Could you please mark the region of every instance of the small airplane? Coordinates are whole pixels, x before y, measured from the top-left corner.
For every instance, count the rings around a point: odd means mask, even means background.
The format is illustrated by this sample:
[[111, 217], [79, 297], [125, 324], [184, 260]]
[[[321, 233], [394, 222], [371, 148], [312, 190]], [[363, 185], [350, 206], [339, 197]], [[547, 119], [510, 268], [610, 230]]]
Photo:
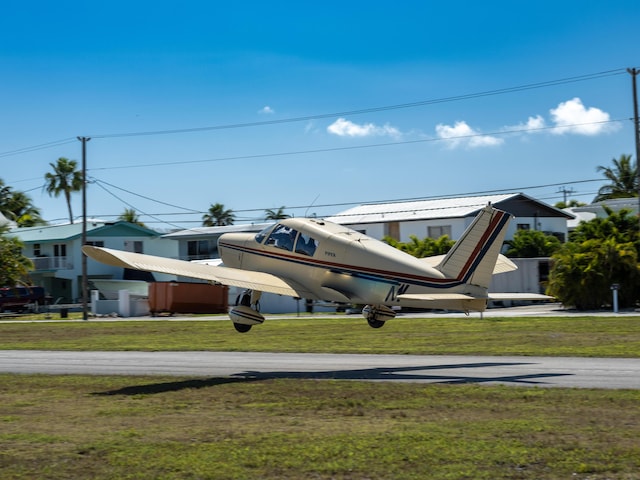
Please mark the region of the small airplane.
[[480, 212], [447, 254], [424, 258], [416, 258], [387, 244], [344, 226], [320, 219], [310, 218], [287, 218], [257, 233], [225, 233], [218, 239], [218, 247], [223, 264], [218, 266], [84, 245], [82, 250], [88, 257], [109, 265], [201, 279], [217, 284], [239, 287], [245, 290], [229, 313], [237, 332], [248, 332], [253, 325], [263, 324], [265, 318], [259, 311], [259, 298], [265, 292], [307, 299], [366, 305], [362, 312], [371, 328], [379, 328], [396, 316], [395, 307], [409, 307], [484, 312], [489, 300], [548, 300], [552, 298], [542, 294], [488, 293], [492, 275], [517, 269], [516, 265], [499, 253], [512, 215], [488, 205]]

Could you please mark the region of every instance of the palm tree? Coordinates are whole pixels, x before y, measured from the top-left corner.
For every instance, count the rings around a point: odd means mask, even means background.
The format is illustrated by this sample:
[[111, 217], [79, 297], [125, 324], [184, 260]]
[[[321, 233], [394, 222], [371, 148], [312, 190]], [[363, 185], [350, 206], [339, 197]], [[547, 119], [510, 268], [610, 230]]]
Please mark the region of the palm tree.
[[270, 220], [278, 220], [283, 219], [290, 218], [290, 215], [284, 213], [285, 206], [281, 206], [278, 210], [274, 210], [270, 209], [265, 210], [265, 220], [269, 221]]
[[139, 220], [139, 217], [136, 211], [132, 208], [130, 209], [125, 209], [123, 213], [118, 217], [118, 220], [138, 225], [146, 228], [145, 224]]
[[40, 215], [40, 210], [34, 206], [30, 197], [23, 192], [17, 191], [13, 191], [11, 187], [5, 185], [3, 180], [0, 178], [0, 211], [6, 218], [15, 222], [18, 227], [27, 227], [46, 224]]
[[18, 227], [30, 227], [40, 225], [45, 225], [46, 223], [41, 216], [40, 210], [33, 205], [30, 197], [23, 192], [18, 191], [14, 191], [8, 202], [8, 207], [11, 214], [12, 218], [16, 223]]
[[81, 191], [83, 187], [82, 176], [82, 172], [77, 170], [77, 162], [63, 157], [60, 157], [55, 164], [50, 162], [50, 165], [53, 169], [54, 173], [46, 173], [45, 178], [46, 182], [45, 189], [51, 195], [58, 197], [60, 193], [64, 193], [68, 208], [70, 223], [73, 223], [73, 217], [71, 203], [71, 193]]
[[597, 170], [603, 172], [604, 177], [611, 182], [600, 188], [594, 202], [610, 199], [619, 198], [638, 197], [637, 162], [631, 162], [631, 155], [622, 154], [619, 159], [613, 159], [613, 167], [598, 166]]
[[203, 217], [203, 226], [220, 226], [233, 225], [235, 219], [235, 215], [231, 209], [225, 209], [224, 205], [219, 203], [211, 204], [211, 205], [207, 213]]

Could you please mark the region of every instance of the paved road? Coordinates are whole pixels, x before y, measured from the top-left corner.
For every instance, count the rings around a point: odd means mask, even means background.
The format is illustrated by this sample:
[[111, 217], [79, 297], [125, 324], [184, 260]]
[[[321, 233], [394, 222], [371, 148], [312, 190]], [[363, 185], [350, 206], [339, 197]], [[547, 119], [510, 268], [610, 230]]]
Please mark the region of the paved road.
[[177, 375], [220, 378], [255, 379], [289, 378], [419, 382], [426, 383], [450, 383], [503, 384], [517, 386], [562, 387], [617, 389], [640, 389], [640, 359], [524, 357], [455, 356], [317, 354], [262, 353], [254, 352], [74, 352], [52, 351], [0, 351], [0, 372], [15, 373], [76, 374]]

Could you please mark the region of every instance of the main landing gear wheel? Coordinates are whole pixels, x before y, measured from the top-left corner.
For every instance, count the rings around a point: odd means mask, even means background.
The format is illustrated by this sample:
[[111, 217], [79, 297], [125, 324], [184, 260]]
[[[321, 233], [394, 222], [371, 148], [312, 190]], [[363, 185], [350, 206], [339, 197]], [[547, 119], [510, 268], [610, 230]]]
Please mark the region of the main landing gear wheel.
[[365, 317], [367, 321], [369, 326], [376, 329], [380, 328], [384, 325], [386, 321], [395, 318], [396, 314], [392, 309], [384, 305], [366, 305], [362, 311], [363, 316]]
[[380, 328], [384, 326], [386, 322], [378, 320], [371, 318], [373, 319], [369, 319], [368, 317], [367, 321], [369, 326], [373, 328]]
[[252, 325], [248, 325], [234, 322], [233, 325], [237, 332], [241, 333], [245, 333], [251, 330]]

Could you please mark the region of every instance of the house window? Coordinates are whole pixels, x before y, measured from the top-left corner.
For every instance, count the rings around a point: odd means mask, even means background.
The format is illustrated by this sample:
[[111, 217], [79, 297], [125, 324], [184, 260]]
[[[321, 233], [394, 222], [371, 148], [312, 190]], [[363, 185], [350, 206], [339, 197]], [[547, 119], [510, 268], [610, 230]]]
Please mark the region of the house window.
[[40, 257], [41, 255], [41, 244], [37, 243], [33, 245], [33, 256], [36, 257]]
[[65, 268], [66, 262], [66, 255], [67, 257], [66, 248], [66, 244], [53, 244], [53, 250], [54, 254], [53, 263], [52, 267], [58, 269]]
[[451, 225], [443, 225], [441, 226], [428, 226], [428, 237], [434, 239], [438, 239], [446, 234], [450, 239], [452, 230]]
[[125, 241], [124, 244], [124, 250], [129, 252], [140, 253], [144, 253], [143, 250], [143, 242], [141, 241]]
[[399, 240], [400, 236], [400, 226], [399, 222], [389, 222], [384, 224], [384, 235], [392, 238], [395, 240]]
[[526, 223], [521, 223], [517, 224], [517, 230], [530, 230], [530, 224]]
[[84, 244], [91, 246], [100, 247], [104, 247], [104, 241], [88, 241]]
[[197, 240], [193, 241], [188, 241], [187, 246], [187, 252], [189, 260], [194, 260], [206, 258], [209, 256], [209, 242], [206, 240]]

